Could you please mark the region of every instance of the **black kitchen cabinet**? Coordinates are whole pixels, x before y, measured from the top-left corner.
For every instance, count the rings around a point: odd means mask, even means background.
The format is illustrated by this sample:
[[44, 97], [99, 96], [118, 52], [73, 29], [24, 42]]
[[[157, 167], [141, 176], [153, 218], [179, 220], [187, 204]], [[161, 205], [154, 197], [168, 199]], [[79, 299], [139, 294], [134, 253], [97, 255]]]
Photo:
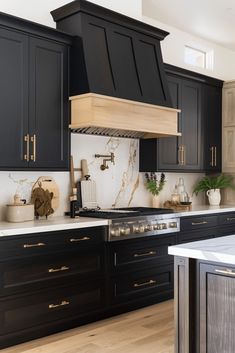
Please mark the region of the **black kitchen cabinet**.
[[221, 161], [222, 157], [221, 155], [222, 123], [222, 94], [221, 83], [220, 86], [216, 86], [206, 85], [203, 86], [203, 107], [204, 125], [205, 143], [204, 170], [207, 172], [221, 172]]
[[0, 84], [1, 94], [0, 100], [2, 117], [0, 124], [0, 147], [2, 152], [0, 156], [0, 170], [69, 170], [69, 135], [68, 74], [69, 50], [71, 42], [70, 37], [45, 27], [7, 15], [1, 14], [0, 19], [0, 49], [1, 53], [0, 60], [0, 68], [1, 80]]
[[0, 243], [1, 252], [0, 263], [0, 348], [73, 327], [83, 323], [96, 320], [101, 317], [106, 308], [105, 261], [105, 247], [106, 227], [92, 227], [75, 230], [68, 230], [56, 232], [21, 235], [1, 238]]
[[71, 85], [71, 95], [75, 95], [90, 92], [148, 103], [166, 106], [171, 106], [171, 102], [165, 75], [160, 46], [160, 41], [164, 39], [168, 33], [164, 31], [131, 18], [122, 15], [83, 0], [78, 0], [62, 7], [56, 10], [52, 11], [52, 15], [57, 24], [57, 28], [67, 32], [75, 36], [73, 49]]
[[25, 34], [14, 32], [0, 27], [0, 79], [0, 103], [1, 109], [0, 132], [0, 147], [1, 151], [0, 156], [0, 169], [15, 167], [18, 168], [24, 168], [26, 163], [24, 159], [25, 147], [24, 137], [27, 133], [28, 129], [28, 67], [28, 38]]
[[157, 139], [143, 140], [140, 141], [140, 172], [150, 171], [189, 172], [220, 171], [221, 167], [221, 107], [222, 81], [201, 75], [169, 65], [165, 65], [170, 93], [174, 108], [182, 109], [178, 119], [179, 132], [183, 133], [181, 137], [173, 137]]
[[137, 239], [128, 240], [110, 243], [108, 244], [109, 250], [109, 266], [110, 274], [108, 295], [110, 302], [110, 306], [114, 312], [120, 312], [134, 309], [169, 299], [173, 297], [173, 257], [168, 255], [168, 246], [176, 244], [176, 234], [167, 234], [169, 235], [146, 238], [141, 240]]

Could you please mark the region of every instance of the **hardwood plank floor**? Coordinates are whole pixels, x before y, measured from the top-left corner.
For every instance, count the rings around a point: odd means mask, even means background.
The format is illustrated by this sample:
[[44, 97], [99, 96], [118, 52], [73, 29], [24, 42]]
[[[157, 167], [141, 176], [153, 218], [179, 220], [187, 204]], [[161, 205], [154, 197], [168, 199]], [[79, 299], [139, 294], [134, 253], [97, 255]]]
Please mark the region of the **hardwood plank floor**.
[[1, 350], [1, 353], [173, 353], [174, 332], [173, 311], [173, 302], [172, 300], [131, 312], [100, 321], [56, 334], [32, 341], [19, 345]]

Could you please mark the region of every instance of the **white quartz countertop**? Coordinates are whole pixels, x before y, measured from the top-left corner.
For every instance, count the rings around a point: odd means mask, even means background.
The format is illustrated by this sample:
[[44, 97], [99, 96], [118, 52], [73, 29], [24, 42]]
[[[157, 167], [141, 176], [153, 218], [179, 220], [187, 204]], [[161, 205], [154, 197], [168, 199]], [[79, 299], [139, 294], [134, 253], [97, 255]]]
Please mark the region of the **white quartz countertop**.
[[171, 255], [197, 259], [224, 263], [231, 264], [235, 265], [235, 235], [230, 235], [230, 236], [215, 238], [207, 240], [193, 242], [169, 247], [167, 252]]
[[203, 215], [220, 213], [225, 212], [235, 212], [235, 204], [234, 206], [228, 205], [213, 206], [205, 205], [197, 205], [195, 206], [193, 205], [191, 210], [189, 211], [181, 211], [177, 212], [177, 215], [180, 217], [190, 216]]
[[18, 223], [0, 222], [0, 236], [8, 236], [24, 234], [30, 234], [35, 233], [55, 231], [72, 229], [76, 229], [88, 227], [94, 227], [108, 225], [108, 220], [102, 219], [83, 217], [78, 217], [74, 219], [67, 217], [49, 217], [48, 219], [31, 221], [29, 222]]

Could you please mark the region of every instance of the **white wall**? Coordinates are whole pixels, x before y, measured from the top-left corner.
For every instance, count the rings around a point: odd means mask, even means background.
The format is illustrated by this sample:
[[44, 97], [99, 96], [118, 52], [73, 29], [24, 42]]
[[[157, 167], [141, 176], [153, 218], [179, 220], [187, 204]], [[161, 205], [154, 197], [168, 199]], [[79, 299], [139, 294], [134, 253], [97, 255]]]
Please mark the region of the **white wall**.
[[[235, 52], [226, 48], [192, 35], [176, 28], [165, 24], [151, 18], [144, 16], [143, 15], [142, 20], [156, 27], [160, 28], [169, 32], [170, 33], [161, 43], [163, 58], [164, 62], [177, 66], [206, 75], [214, 77], [221, 79], [225, 81], [235, 79]], [[209, 51], [214, 50], [214, 67], [213, 71], [193, 67], [184, 63], [184, 49], [185, 45], [198, 48], [199, 49]]]

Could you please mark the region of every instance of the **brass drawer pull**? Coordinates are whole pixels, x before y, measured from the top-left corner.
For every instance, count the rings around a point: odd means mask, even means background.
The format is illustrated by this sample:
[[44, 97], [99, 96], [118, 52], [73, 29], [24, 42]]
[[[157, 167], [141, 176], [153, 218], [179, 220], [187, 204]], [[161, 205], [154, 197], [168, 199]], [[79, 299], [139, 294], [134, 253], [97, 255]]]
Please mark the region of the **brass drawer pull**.
[[36, 244], [25, 244], [24, 243], [23, 248], [28, 248], [39, 247], [46, 246], [46, 244], [44, 243], [38, 243]]
[[217, 148], [215, 145], [214, 150], [214, 167], [218, 166], [217, 165]]
[[32, 142], [33, 146], [33, 153], [30, 157], [31, 161], [36, 162], [36, 136], [35, 133], [32, 137], [31, 135], [30, 141]]
[[53, 309], [59, 307], [65, 306], [70, 304], [70, 302], [65, 300], [64, 300], [59, 304], [49, 304], [48, 308], [51, 309]]
[[150, 285], [155, 284], [158, 282], [155, 280], [150, 280], [147, 282], [140, 283], [136, 283], [134, 284], [134, 288], [136, 288]]
[[229, 217], [225, 220], [230, 221], [231, 221], [235, 220], [235, 217]]
[[204, 221], [200, 222], [192, 222], [193, 227], [195, 225], [203, 225], [209, 223], [207, 221]]
[[29, 162], [29, 145], [30, 139], [29, 134], [26, 134], [24, 137], [24, 142], [26, 142], [26, 154], [24, 154], [24, 160], [28, 162]]
[[211, 155], [211, 157], [210, 166], [214, 167], [214, 147], [212, 147], [214, 146], [210, 147]]
[[232, 275], [235, 276], [235, 271], [231, 269], [220, 269], [222, 270], [218, 269], [215, 269], [215, 272], [228, 275]]
[[137, 254], [139, 253], [134, 254], [133, 256], [136, 258], [140, 257], [149, 256], [156, 255], [156, 251], [150, 251], [146, 253]]
[[82, 238], [72, 238], [71, 237], [70, 242], [75, 242], [86, 241], [92, 239], [89, 237], [85, 236]]
[[63, 266], [59, 268], [52, 268], [48, 269], [48, 272], [51, 273], [63, 271], [69, 270], [70, 268], [66, 266]]

